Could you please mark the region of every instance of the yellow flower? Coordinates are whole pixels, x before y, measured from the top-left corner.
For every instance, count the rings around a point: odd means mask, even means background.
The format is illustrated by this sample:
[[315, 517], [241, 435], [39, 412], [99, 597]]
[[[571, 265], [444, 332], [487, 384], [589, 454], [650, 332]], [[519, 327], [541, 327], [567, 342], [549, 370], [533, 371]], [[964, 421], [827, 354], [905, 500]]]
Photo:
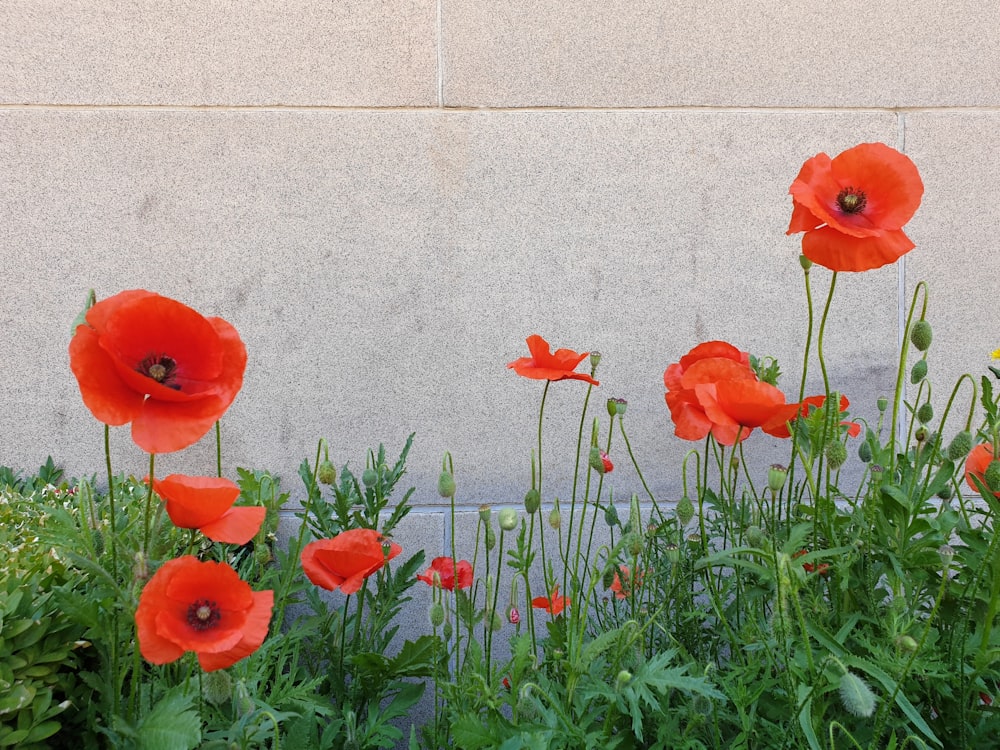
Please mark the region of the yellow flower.
[[999, 349], [992, 351], [991, 358], [994, 359], [1000, 359], [1000, 349]]

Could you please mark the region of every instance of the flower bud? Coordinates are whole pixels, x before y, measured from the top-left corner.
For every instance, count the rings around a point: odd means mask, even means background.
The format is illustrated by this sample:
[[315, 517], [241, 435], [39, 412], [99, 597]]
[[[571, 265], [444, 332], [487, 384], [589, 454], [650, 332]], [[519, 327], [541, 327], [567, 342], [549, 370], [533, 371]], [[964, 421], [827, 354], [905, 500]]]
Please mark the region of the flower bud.
[[600, 449], [595, 445], [591, 447], [589, 455], [589, 466], [598, 473], [602, 475], [606, 472], [607, 468], [603, 459], [602, 458]]
[[911, 369], [910, 379], [912, 384], [918, 384], [926, 377], [928, 368], [926, 359], [921, 359], [916, 361]]
[[620, 520], [615, 506], [613, 503], [609, 503], [605, 508], [604, 515], [606, 523], [610, 528], [620, 524]]
[[549, 514], [548, 523], [552, 529], [557, 530], [561, 527], [561, 513], [557, 504]]
[[624, 687], [633, 677], [632, 673], [622, 668], [618, 673], [616, 677], [616, 688]]
[[745, 534], [746, 541], [753, 547], [762, 547], [766, 541], [766, 537], [760, 526], [752, 525], [747, 528]]
[[233, 683], [228, 670], [220, 669], [209, 672], [204, 672], [201, 676], [202, 697], [207, 702], [216, 707], [222, 706], [233, 698]]
[[484, 542], [487, 552], [491, 551], [496, 545], [496, 534], [491, 526], [487, 526], [486, 529]]
[[450, 619], [444, 623], [442, 633], [444, 640], [450, 640], [453, 634], [453, 627]]
[[953, 461], [959, 461], [965, 458], [972, 449], [973, 445], [972, 435], [967, 431], [963, 430], [955, 435], [947, 449], [947, 458]]
[[808, 273], [813, 265], [813, 262], [803, 254], [799, 254], [799, 262], [802, 269], [807, 273]]
[[607, 566], [602, 574], [601, 582], [604, 589], [609, 589], [613, 585], [616, 571], [612, 566]]
[[768, 487], [772, 493], [780, 492], [784, 485], [787, 478], [788, 469], [784, 466], [779, 464], [772, 464], [768, 470], [767, 479]]
[[508, 621], [512, 624], [516, 625], [520, 623], [521, 618], [518, 609], [515, 607], [511, 607], [508, 613]]
[[916, 413], [917, 420], [922, 424], [928, 424], [933, 418], [934, 414], [933, 405], [928, 401], [922, 404], [918, 409]]
[[445, 615], [444, 608], [441, 602], [433, 602], [430, 607], [428, 615], [429, 615], [430, 624], [435, 628], [439, 627], [444, 624]]
[[514, 508], [504, 507], [498, 513], [498, 519], [500, 528], [505, 531], [512, 531], [517, 527], [518, 519], [516, 510]]
[[527, 492], [524, 499], [524, 506], [526, 511], [529, 515], [533, 514], [539, 510], [541, 502], [540, 494], [537, 489], [533, 488]]
[[826, 458], [831, 469], [836, 470], [840, 468], [845, 463], [847, 456], [847, 450], [845, 445], [838, 440], [827, 444], [825, 452]]
[[266, 543], [256, 543], [253, 550], [254, 559], [257, 565], [262, 567], [272, 562], [274, 558], [270, 546]]
[[859, 444], [858, 449], [858, 458], [864, 463], [869, 463], [873, 457], [873, 452], [870, 443], [866, 440]]
[[491, 615], [486, 618], [487, 622], [486, 623], [489, 628], [494, 632], [500, 630], [503, 626], [503, 620], [499, 613], [494, 610]]
[[921, 319], [914, 324], [910, 333], [910, 339], [915, 348], [922, 352], [928, 351], [932, 341], [932, 331], [930, 323], [926, 319]]
[[953, 495], [953, 486], [950, 484], [945, 484], [936, 494], [937, 497], [943, 500], [949, 500]]
[[104, 536], [100, 528], [96, 528], [91, 531], [94, 548], [95, 557], [99, 558], [103, 555], [105, 548], [105, 543]]
[[371, 487], [375, 485], [378, 479], [378, 472], [373, 468], [366, 468], [362, 475], [362, 482], [367, 487]]
[[875, 696], [868, 684], [860, 677], [852, 672], [846, 671], [840, 679], [839, 694], [844, 708], [855, 717], [864, 718], [870, 717], [874, 713], [876, 700]]
[[144, 583], [149, 579], [150, 575], [148, 561], [141, 551], [135, 553], [133, 563], [133, 572], [134, 580], [138, 583]]
[[900, 634], [895, 640], [897, 647], [902, 651], [909, 653], [915, 652], [918, 648], [918, 643], [912, 636], [905, 634]]
[[456, 490], [456, 484], [453, 475], [447, 471], [442, 471], [439, 477], [438, 484], [438, 493], [443, 498], [450, 498], [454, 497]]
[[915, 431], [914, 435], [916, 442], [922, 444], [927, 440], [928, 436], [928, 429], [922, 425]]
[[685, 494], [678, 502], [675, 511], [678, 522], [682, 529], [693, 519], [695, 512], [693, 504], [690, 498]]
[[317, 479], [319, 483], [327, 485], [333, 485], [336, 480], [336, 469], [333, 463], [328, 459], [324, 459], [319, 465], [317, 473]]

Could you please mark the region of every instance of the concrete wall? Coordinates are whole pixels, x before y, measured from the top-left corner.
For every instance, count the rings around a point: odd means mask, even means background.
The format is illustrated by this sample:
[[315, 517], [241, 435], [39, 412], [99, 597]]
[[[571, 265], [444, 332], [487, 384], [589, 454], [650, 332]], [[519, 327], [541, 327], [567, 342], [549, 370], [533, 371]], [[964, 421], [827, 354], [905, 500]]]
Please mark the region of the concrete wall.
[[[662, 370], [699, 341], [718, 337], [782, 361], [786, 393], [796, 393], [806, 324], [797, 237], [785, 237], [791, 206], [786, 190], [806, 157], [880, 140], [911, 155], [926, 181], [926, 199], [908, 229], [918, 248], [893, 268], [840, 276], [825, 347], [833, 381], [866, 416], [893, 384], [899, 313], [917, 279], [931, 280], [932, 370], [942, 392], [965, 369], [980, 374], [1000, 340], [994, 236], [1000, 215], [1000, 90], [996, 60], [1000, 5], [901, 0], [862, 4], [666, 0], [652, 1], [290, 0], [235, 3], [218, 0], [4, 0], [0, 8], [0, 463], [31, 469], [52, 454], [74, 475], [101, 471], [101, 428], [84, 408], [67, 365], [69, 327], [91, 286], [101, 298], [137, 286], [172, 296], [236, 325], [251, 351], [245, 386], [224, 422], [226, 467], [270, 468], [297, 490], [295, 467], [325, 435], [337, 461], [361, 465], [366, 447], [384, 440], [393, 456], [411, 431], [418, 433], [409, 476], [424, 514], [413, 522], [413, 545], [433, 547], [445, 534], [435, 488], [442, 453], [454, 454], [461, 505], [517, 503], [527, 487], [541, 384], [518, 379], [504, 364], [526, 353], [524, 337], [539, 332], [556, 345], [603, 352], [597, 398], [626, 397], [631, 441], [661, 501], [679, 496], [679, 459], [690, 446], [676, 439], [663, 401]], [[564, 495], [584, 384], [569, 381], [551, 388], [546, 429], [548, 492]], [[214, 447], [205, 443], [158, 460], [159, 471], [210, 471]], [[116, 468], [138, 474], [147, 466], [122, 429], [112, 433]], [[619, 449], [615, 491], [620, 499], [641, 488]], [[786, 449], [756, 437], [747, 448], [782, 457]], [[821, 303], [831, 274], [817, 268], [814, 294]]]

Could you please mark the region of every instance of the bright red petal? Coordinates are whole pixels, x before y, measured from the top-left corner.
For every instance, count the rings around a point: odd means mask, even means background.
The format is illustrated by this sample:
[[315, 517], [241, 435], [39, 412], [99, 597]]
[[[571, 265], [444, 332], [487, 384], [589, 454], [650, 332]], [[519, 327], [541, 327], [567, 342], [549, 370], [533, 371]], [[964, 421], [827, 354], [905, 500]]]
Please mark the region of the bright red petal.
[[219, 519], [234, 504], [240, 493], [239, 486], [227, 479], [212, 477], [199, 477], [174, 474], [161, 479], [154, 479], [153, 489], [166, 503], [167, 512], [174, 524], [180, 528], [197, 529], [210, 522]]
[[248, 543], [258, 532], [266, 517], [266, 508], [259, 506], [242, 506], [231, 508], [218, 519], [200, 526], [200, 531], [208, 538], [218, 542], [241, 545]]
[[116, 426], [130, 422], [138, 415], [144, 400], [144, 395], [133, 390], [121, 380], [110, 358], [99, 345], [99, 336], [93, 329], [86, 326], [79, 326], [69, 345], [70, 367], [78, 382], [84, 403], [97, 420], [109, 425]]
[[216, 398], [210, 397], [187, 403], [173, 403], [151, 399], [145, 399], [139, 414], [132, 422], [132, 439], [145, 452], [158, 454], [174, 452], [189, 447], [202, 438], [224, 414], [228, 406]]
[[853, 271], [857, 272], [875, 269], [894, 262], [916, 246], [901, 230], [887, 231], [876, 237], [855, 238], [842, 233], [830, 227], [823, 227], [806, 233], [802, 240], [802, 253], [813, 262], [835, 271]]
[[225, 651], [216, 653], [198, 653], [200, 666], [206, 671], [213, 671], [226, 668], [257, 650], [267, 636], [273, 609], [273, 591], [253, 592], [253, 603], [246, 616], [242, 629], [242, 638], [235, 646]]
[[918, 170], [910, 158], [883, 143], [866, 143], [847, 150], [832, 160], [831, 169], [835, 180], [844, 187], [853, 186], [864, 190], [867, 201], [863, 214], [871, 224], [882, 229], [898, 230], [911, 219], [920, 204], [924, 188]]

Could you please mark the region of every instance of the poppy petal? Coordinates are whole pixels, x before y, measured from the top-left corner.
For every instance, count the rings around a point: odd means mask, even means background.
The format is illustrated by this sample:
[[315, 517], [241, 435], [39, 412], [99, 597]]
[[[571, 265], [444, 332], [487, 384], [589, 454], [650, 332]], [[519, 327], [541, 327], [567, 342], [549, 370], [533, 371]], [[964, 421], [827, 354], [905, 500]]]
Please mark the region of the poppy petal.
[[242, 545], [246, 544], [255, 537], [265, 520], [267, 509], [261, 506], [241, 506], [231, 508], [218, 519], [205, 524], [199, 527], [201, 532], [211, 540], [224, 543]]
[[167, 512], [173, 523], [180, 528], [198, 529], [207, 524], [218, 519], [230, 509], [240, 495], [240, 487], [228, 479], [213, 477], [202, 477], [174, 474], [153, 481], [153, 489], [165, 501]]
[[273, 610], [273, 590], [253, 592], [253, 603], [246, 617], [242, 631], [242, 638], [237, 644], [228, 650], [216, 653], [198, 652], [199, 665], [207, 672], [228, 668], [241, 659], [251, 654], [261, 646], [268, 633]]
[[832, 270], [843, 271], [863, 271], [875, 269], [894, 262], [912, 249], [915, 245], [902, 230], [886, 231], [875, 237], [856, 238], [828, 226], [806, 233], [802, 240], [802, 253], [812, 261]]
[[70, 367], [78, 382], [84, 403], [96, 419], [105, 424], [116, 426], [131, 422], [139, 413], [144, 401], [144, 395], [126, 386], [117, 375], [113, 362], [105, 351], [100, 347], [98, 334], [92, 328], [80, 325], [69, 344]]
[[148, 399], [143, 404], [139, 414], [132, 421], [132, 439], [144, 451], [157, 454], [168, 453], [184, 449], [201, 439], [223, 415], [227, 407], [214, 397], [181, 404]]

